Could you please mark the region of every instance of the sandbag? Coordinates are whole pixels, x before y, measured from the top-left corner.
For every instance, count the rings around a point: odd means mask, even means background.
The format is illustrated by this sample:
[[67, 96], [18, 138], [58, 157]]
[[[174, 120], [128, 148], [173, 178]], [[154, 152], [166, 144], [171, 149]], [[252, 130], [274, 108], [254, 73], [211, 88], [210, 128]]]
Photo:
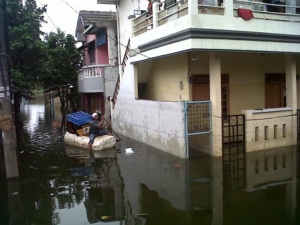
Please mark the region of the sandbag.
[[[72, 134], [68, 132], [67, 131], [64, 137], [64, 142], [65, 144], [88, 149], [89, 136], [77, 136], [76, 134]], [[116, 139], [112, 136], [108, 135], [104, 135], [102, 136], [96, 137], [93, 144], [93, 150], [101, 150], [114, 147], [116, 142]]]

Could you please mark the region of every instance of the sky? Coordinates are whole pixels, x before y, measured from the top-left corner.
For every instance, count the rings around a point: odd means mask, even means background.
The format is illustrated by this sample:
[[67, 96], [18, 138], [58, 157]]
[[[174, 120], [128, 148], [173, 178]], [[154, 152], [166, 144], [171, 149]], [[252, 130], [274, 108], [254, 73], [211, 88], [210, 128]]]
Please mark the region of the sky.
[[48, 33], [52, 31], [56, 31], [56, 27], [63, 31], [67, 34], [71, 34], [75, 36], [76, 25], [78, 17], [78, 12], [81, 10], [109, 11], [115, 11], [115, 5], [103, 5], [97, 4], [97, 0], [36, 0], [37, 5], [41, 7], [41, 4], [45, 4], [49, 6], [47, 6], [47, 15], [45, 12], [44, 18], [48, 23], [42, 25], [42, 31]]

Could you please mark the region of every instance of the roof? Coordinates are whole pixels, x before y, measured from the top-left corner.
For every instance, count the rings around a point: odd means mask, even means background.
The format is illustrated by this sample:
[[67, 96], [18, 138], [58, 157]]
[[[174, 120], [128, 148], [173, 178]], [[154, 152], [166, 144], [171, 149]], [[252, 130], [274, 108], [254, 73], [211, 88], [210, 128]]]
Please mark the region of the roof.
[[107, 21], [116, 20], [116, 12], [111, 12], [113, 11], [108, 12], [102, 11], [91, 11], [81, 10], [79, 13], [79, 17], [81, 17], [85, 27], [97, 23], [95, 22], [103, 21]]

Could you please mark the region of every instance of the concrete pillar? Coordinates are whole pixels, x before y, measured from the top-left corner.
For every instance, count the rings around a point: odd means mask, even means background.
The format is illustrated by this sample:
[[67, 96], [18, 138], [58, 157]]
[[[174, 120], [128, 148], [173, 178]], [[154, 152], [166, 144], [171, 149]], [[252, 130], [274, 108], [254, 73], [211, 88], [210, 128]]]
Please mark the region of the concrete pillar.
[[285, 9], [285, 13], [288, 14], [296, 14], [296, 8], [294, 8], [296, 5], [296, 0], [286, 0], [285, 3], [286, 6], [295, 6], [293, 7], [286, 7]]
[[188, 13], [190, 20], [190, 26], [193, 26], [191, 25], [198, 22], [198, 17], [197, 19], [198, 13], [198, 0], [189, 0], [188, 3]]
[[114, 66], [118, 66], [118, 56], [117, 43], [116, 39], [112, 39], [116, 37], [116, 32], [113, 26], [107, 28], [107, 33], [109, 37], [107, 38], [108, 50], [109, 65]]
[[198, 0], [191, 0], [193, 1], [188, 1], [188, 11], [189, 15], [193, 15], [198, 14]]
[[[285, 96], [286, 94], [286, 101], [287, 107], [289, 107], [293, 108], [293, 114], [297, 114], [297, 90], [296, 69], [296, 63], [295, 58], [291, 55], [290, 54], [285, 56], [285, 63], [286, 83], [286, 91]], [[293, 115], [292, 120], [293, 119], [292, 123], [293, 125], [291, 133], [293, 135], [292, 140], [292, 144], [296, 144], [297, 142], [297, 117]]]
[[246, 125], [245, 123], [246, 128], [245, 140], [245, 152], [254, 152], [252, 151], [256, 148], [255, 143], [255, 128], [253, 125], [253, 114], [251, 111], [247, 110], [243, 110], [240, 112], [245, 115]]
[[224, 14], [225, 16], [229, 16], [233, 17], [233, 1], [231, 0], [224, 0], [223, 2], [223, 6], [225, 10]]
[[222, 154], [222, 130], [221, 107], [221, 63], [220, 58], [218, 53], [214, 52], [210, 52], [209, 55], [209, 62], [210, 84], [210, 99], [212, 103], [212, 154], [215, 156], [221, 156]]
[[291, 55], [286, 55], [285, 59], [285, 63], [286, 81], [286, 102], [288, 107], [292, 107], [293, 109], [293, 113], [296, 113], [297, 111], [297, 92], [296, 69], [296, 63], [295, 58]]
[[152, 4], [153, 16], [153, 29], [157, 27], [158, 25], [158, 19], [159, 5], [159, 3], [160, 5], [159, 0], [152, 0]]

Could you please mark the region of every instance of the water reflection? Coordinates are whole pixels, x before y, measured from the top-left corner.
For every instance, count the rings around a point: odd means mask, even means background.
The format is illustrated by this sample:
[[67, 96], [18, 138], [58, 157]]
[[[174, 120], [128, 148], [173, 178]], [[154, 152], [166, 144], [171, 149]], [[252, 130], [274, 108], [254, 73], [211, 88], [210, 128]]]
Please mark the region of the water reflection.
[[[102, 151], [94, 151], [92, 155], [88, 150], [64, 145], [59, 139], [61, 133], [53, 124], [53, 113], [44, 110], [41, 103], [24, 106], [23, 115], [24, 123], [22, 152], [19, 156], [21, 178], [19, 183], [9, 184], [0, 185], [1, 191], [7, 189], [9, 194], [1, 199], [7, 199], [7, 209], [1, 210], [0, 214], [2, 219], [0, 224], [16, 224], [68, 224], [77, 225], [91, 224], [162, 225], [223, 224], [299, 224], [300, 208], [297, 204], [300, 200], [299, 189], [299, 183], [296, 177], [299, 160], [297, 160], [297, 149], [292, 147], [242, 154], [233, 151], [222, 158], [203, 156], [187, 160], [170, 155], [139, 142], [123, 137], [116, 147]], [[134, 153], [129, 155], [124, 152], [127, 147], [133, 148]], [[8, 211], [10, 218], [6, 217]]]

